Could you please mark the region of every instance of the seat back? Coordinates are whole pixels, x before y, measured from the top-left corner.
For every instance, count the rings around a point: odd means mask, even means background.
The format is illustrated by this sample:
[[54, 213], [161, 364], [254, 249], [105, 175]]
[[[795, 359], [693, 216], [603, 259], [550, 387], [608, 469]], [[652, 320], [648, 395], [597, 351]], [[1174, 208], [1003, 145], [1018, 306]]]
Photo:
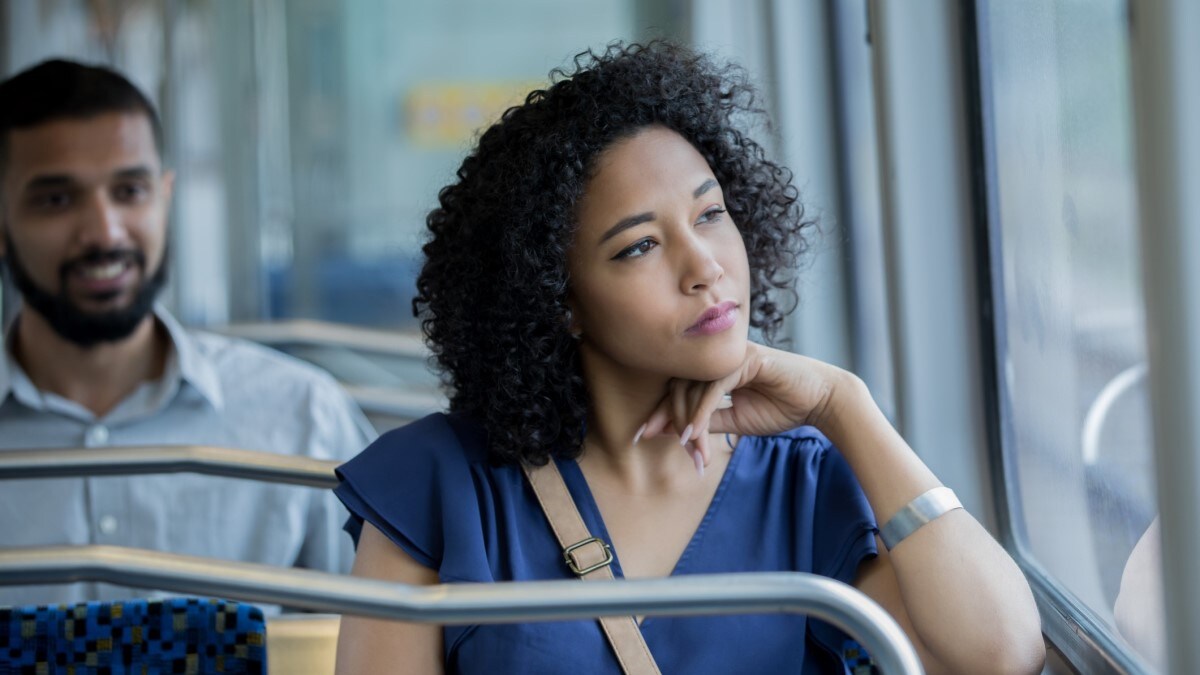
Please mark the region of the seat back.
[[267, 623], [271, 638], [268, 644], [268, 656], [273, 669], [277, 672], [292, 675], [332, 675], [335, 671], [336, 652], [341, 616], [334, 614], [298, 614], [292, 613], [271, 617]]
[[66, 605], [0, 608], [0, 667], [1, 671], [58, 672], [127, 672], [199, 673], [216, 672], [264, 673], [267, 666], [264, 617], [260, 608], [247, 604], [207, 598], [175, 598], [160, 600], [134, 600], [118, 602], [94, 602]]

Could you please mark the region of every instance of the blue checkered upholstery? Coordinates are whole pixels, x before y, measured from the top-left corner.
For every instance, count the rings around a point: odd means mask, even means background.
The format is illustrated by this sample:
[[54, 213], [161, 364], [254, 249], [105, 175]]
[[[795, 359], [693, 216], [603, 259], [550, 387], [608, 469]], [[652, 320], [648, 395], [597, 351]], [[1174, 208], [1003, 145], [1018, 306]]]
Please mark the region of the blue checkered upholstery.
[[95, 674], [156, 673], [262, 673], [266, 671], [265, 624], [261, 608], [217, 599], [176, 598], [164, 600], [135, 600], [111, 603], [96, 602], [67, 605], [0, 608], [0, 675], [55, 673]]
[[848, 675], [875, 675], [878, 671], [866, 650], [853, 639], [845, 639], [842, 645], [841, 656]]

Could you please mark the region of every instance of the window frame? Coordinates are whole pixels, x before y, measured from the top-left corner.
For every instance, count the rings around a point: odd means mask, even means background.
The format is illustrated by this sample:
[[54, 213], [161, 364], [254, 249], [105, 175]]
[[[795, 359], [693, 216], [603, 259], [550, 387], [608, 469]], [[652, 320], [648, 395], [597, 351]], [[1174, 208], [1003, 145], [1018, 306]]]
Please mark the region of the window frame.
[[1172, 672], [1193, 672], [1200, 667], [1200, 644], [1193, 638], [1200, 627], [1200, 587], [1191, 565], [1200, 553], [1200, 541], [1193, 534], [1200, 515], [1200, 497], [1195, 488], [1200, 479], [1200, 419], [1192, 413], [1200, 403], [1200, 281], [1191, 258], [1200, 247], [1200, 202], [1191, 188], [1200, 178], [1200, 84], [1185, 65], [1200, 61], [1200, 47], [1193, 37], [1200, 26], [1200, 6], [1189, 0], [1128, 0], [1133, 88], [1137, 179], [1151, 393], [1159, 508], [1162, 525], [1163, 587], [1174, 589], [1164, 597], [1164, 627], [1167, 632], [1168, 659]]

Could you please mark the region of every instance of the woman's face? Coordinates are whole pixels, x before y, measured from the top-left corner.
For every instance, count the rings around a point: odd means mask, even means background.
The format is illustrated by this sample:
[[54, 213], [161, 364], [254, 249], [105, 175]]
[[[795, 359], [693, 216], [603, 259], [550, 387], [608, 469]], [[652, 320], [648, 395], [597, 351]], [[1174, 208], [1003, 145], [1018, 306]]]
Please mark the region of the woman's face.
[[731, 373], [744, 359], [749, 321], [749, 271], [746, 251], [739, 230], [725, 209], [725, 198], [707, 162], [686, 139], [672, 131], [656, 125], [611, 145], [597, 158], [597, 168], [577, 207], [579, 229], [568, 255], [573, 330], [580, 333], [585, 365], [603, 364], [633, 373], [709, 381]]

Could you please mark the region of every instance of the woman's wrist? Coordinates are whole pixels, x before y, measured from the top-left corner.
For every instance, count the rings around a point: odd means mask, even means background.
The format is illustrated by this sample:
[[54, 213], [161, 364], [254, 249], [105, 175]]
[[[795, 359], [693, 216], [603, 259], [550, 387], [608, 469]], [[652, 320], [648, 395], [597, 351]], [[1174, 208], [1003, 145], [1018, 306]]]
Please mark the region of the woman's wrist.
[[823, 431], [827, 429], [833, 431], [844, 425], [846, 419], [860, 416], [865, 400], [874, 406], [875, 402], [862, 379], [852, 372], [829, 365], [824, 378], [823, 388], [826, 392], [820, 405], [813, 411], [810, 423]]
[[845, 377], [839, 379], [831, 391], [827, 414], [820, 429], [845, 459], [862, 485], [877, 515], [884, 521], [915, 497], [941, 484], [936, 477], [917, 456], [895, 429], [874, 400], [864, 381], [847, 372]]
[[825, 403], [820, 409], [814, 411], [814, 417], [811, 421], [835, 446], [842, 447], [853, 427], [859, 427], [874, 414], [882, 415], [864, 381], [853, 373], [839, 368], [832, 367], [826, 385], [828, 392]]

